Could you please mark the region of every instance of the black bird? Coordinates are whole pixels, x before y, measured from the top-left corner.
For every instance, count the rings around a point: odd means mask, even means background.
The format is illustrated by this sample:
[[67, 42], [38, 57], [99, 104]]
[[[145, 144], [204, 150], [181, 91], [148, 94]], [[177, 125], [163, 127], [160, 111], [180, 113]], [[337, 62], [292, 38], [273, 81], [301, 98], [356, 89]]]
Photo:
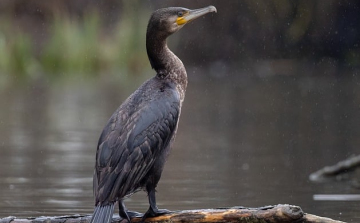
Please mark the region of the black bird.
[[216, 12], [214, 5], [204, 8], [193, 10], [177, 7], [173, 7], [156, 10], [151, 16], [147, 29], [146, 40], [147, 53], [152, 67], [156, 72], [156, 76], [148, 80], [126, 99], [110, 118], [100, 137], [97, 148], [93, 185], [95, 197], [95, 208], [91, 223], [106, 223], [111, 222], [115, 203], [119, 203], [119, 215], [130, 222], [130, 218], [138, 213], [128, 211], [123, 203], [125, 198], [142, 189], [147, 191], [150, 206], [147, 212], [143, 215], [143, 219], [167, 213], [170, 211], [158, 209], [155, 198], [155, 189], [159, 180], [177, 130], [178, 122], [187, 84], [187, 74], [182, 61], [167, 47], [166, 38], [179, 30], [187, 23], [210, 12]]

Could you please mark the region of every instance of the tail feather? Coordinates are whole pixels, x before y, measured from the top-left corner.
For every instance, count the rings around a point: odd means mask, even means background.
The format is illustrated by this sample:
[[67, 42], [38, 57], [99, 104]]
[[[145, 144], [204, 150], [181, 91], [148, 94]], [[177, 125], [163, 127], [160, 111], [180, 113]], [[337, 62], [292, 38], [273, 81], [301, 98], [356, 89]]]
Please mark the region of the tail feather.
[[114, 203], [106, 205], [103, 206], [99, 205], [95, 207], [94, 213], [90, 221], [90, 223], [109, 223], [111, 222], [114, 210]]

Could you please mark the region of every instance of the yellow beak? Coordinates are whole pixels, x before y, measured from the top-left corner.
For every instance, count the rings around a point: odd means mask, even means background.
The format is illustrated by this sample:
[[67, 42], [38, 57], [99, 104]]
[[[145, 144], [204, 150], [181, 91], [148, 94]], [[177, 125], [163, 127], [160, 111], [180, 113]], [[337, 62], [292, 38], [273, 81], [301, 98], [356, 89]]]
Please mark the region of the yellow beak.
[[191, 10], [190, 10], [183, 15], [182, 17], [177, 18], [177, 19], [176, 23], [179, 25], [183, 25], [189, 22], [206, 14], [212, 12], [217, 12], [216, 8], [213, 6], [209, 6], [207, 7], [199, 9]]

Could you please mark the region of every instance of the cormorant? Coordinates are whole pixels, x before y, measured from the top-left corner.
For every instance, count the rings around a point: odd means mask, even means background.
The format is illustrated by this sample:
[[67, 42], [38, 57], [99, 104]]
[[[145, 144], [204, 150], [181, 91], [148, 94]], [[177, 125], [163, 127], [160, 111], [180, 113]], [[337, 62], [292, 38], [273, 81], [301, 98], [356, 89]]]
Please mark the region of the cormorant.
[[123, 203], [125, 198], [142, 189], [147, 191], [150, 206], [148, 210], [143, 216], [143, 220], [147, 217], [156, 216], [170, 212], [166, 210], [161, 210], [157, 208], [155, 197], [155, 189], [159, 180], [177, 130], [178, 122], [187, 84], [187, 73], [182, 62], [168, 47], [166, 41], [167, 37], [179, 30], [187, 23], [210, 12], [216, 12], [216, 8], [212, 5], [204, 8], [194, 10], [178, 7], [159, 9], [152, 13], [147, 29], [146, 38], [147, 53], [152, 67], [156, 72], [156, 76], [150, 79], [140, 86], [134, 93], [129, 96], [110, 118], [99, 139], [96, 155], [96, 161], [93, 182], [95, 201], [95, 208], [91, 223], [106, 223], [111, 222], [115, 203], [119, 203], [119, 215], [130, 222], [130, 218], [135, 216], [138, 212], [129, 212]]

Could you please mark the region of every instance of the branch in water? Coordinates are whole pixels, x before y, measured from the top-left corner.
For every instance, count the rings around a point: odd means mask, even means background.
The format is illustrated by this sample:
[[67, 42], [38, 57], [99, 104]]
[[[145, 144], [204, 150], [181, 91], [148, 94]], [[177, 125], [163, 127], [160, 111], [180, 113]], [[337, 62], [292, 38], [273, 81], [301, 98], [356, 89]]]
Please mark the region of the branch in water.
[[332, 166], [327, 166], [311, 174], [309, 177], [311, 181], [320, 181], [327, 178], [336, 176], [344, 173], [348, 173], [354, 171], [355, 169], [360, 167], [360, 155], [356, 156], [354, 156], [340, 162]]

